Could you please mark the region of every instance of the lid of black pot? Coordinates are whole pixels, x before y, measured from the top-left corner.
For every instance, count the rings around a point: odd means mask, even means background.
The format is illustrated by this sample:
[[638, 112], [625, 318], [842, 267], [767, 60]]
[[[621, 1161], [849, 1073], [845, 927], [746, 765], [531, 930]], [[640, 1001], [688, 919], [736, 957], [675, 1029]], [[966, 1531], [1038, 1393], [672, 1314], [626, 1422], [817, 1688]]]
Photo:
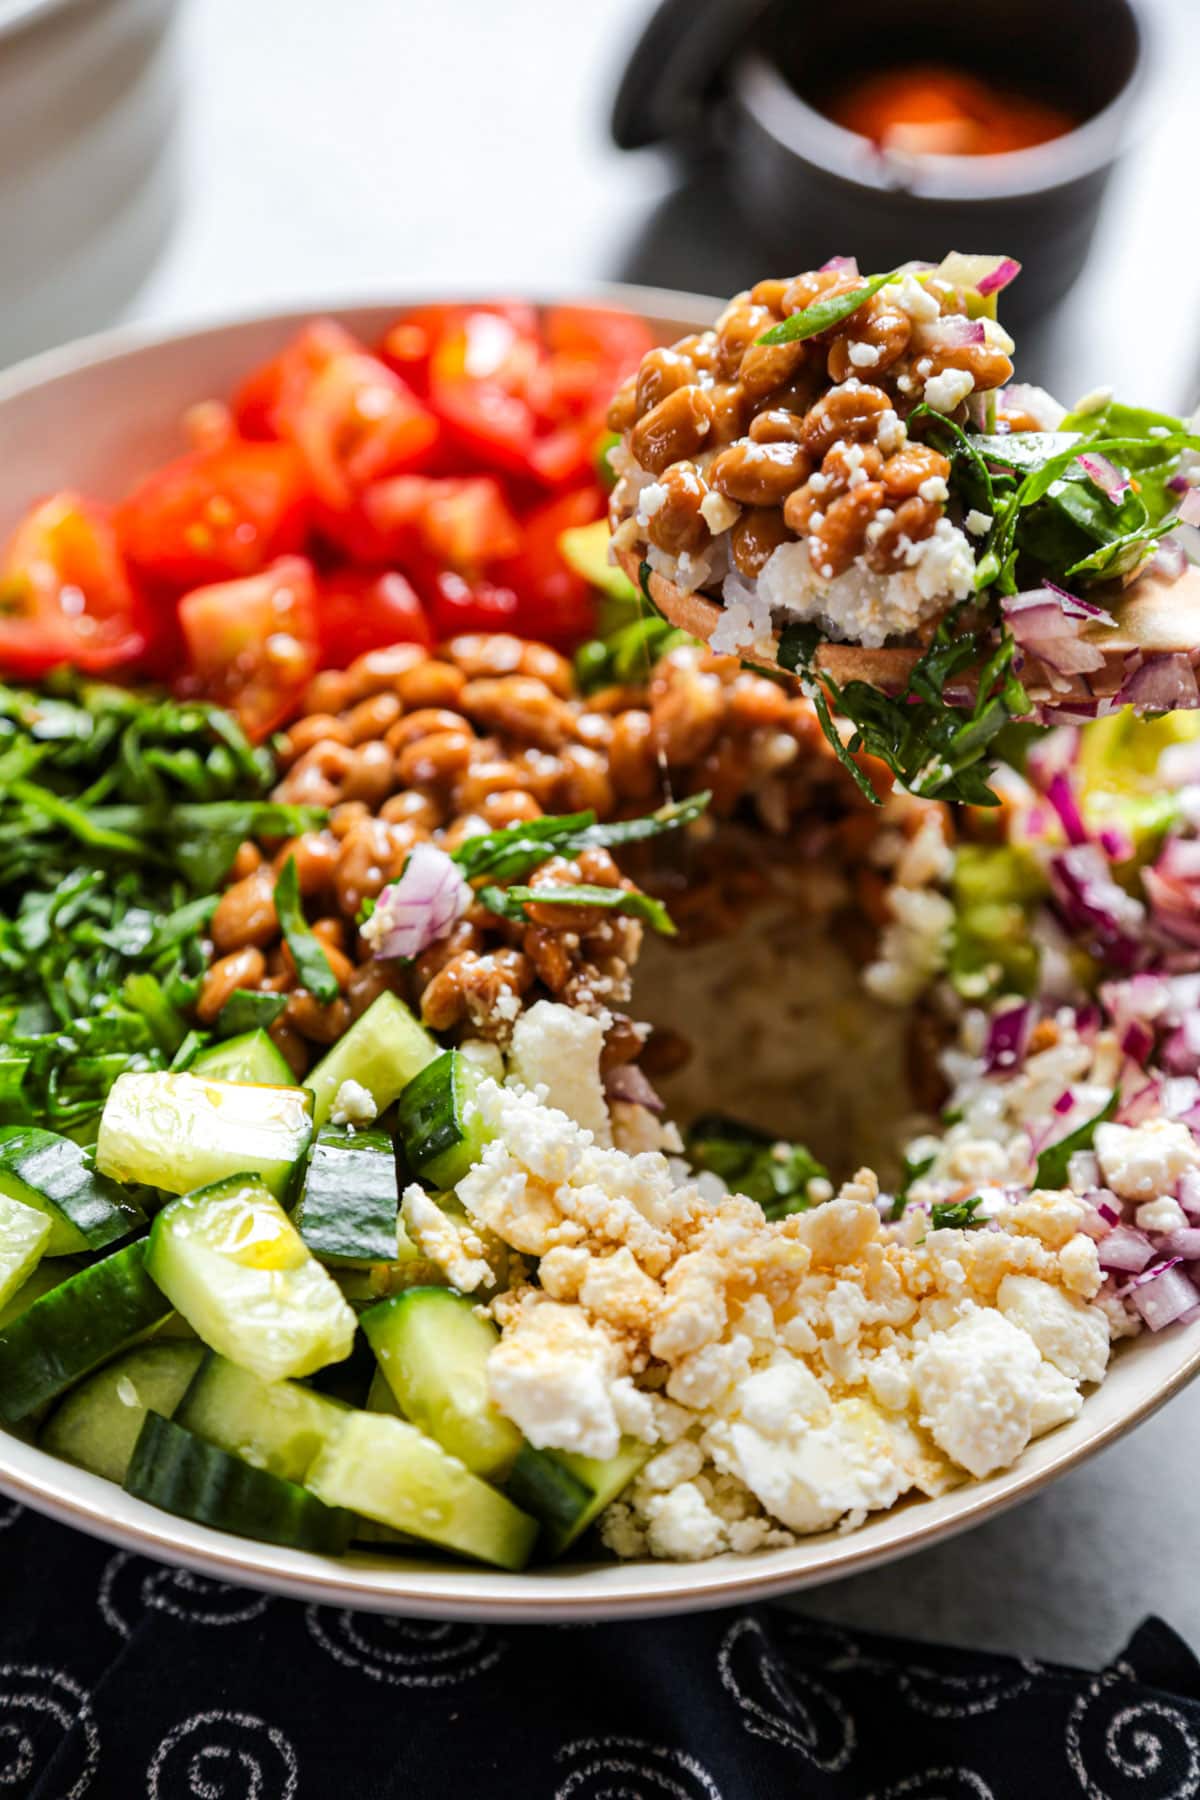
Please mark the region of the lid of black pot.
[[624, 71], [613, 106], [609, 129], [621, 149], [632, 149], [685, 134], [698, 123], [731, 57], [748, 39], [774, 0], [661, 0], [646, 25]]

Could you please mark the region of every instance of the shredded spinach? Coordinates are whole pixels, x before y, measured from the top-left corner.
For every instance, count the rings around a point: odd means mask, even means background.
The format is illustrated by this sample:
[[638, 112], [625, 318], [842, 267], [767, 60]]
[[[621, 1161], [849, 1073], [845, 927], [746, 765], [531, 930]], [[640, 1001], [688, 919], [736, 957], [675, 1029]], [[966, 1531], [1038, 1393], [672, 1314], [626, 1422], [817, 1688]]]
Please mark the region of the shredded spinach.
[[271, 753], [251, 746], [233, 717], [215, 708], [71, 679], [54, 679], [42, 693], [0, 686], [0, 1101], [0, 1123], [34, 1122], [88, 1137], [112, 1080], [128, 1068], [164, 1068], [196, 1048], [187, 1024], [207, 963], [202, 937], [216, 903], [216, 889], [244, 836], [269, 829], [289, 836], [319, 821], [314, 809], [281, 807], [264, 797], [275, 773]]
[[298, 980], [323, 1006], [338, 998], [338, 984], [324, 950], [313, 934], [304, 917], [295, 858], [292, 854], [287, 859], [277, 879], [273, 898], [281, 931], [296, 968]]

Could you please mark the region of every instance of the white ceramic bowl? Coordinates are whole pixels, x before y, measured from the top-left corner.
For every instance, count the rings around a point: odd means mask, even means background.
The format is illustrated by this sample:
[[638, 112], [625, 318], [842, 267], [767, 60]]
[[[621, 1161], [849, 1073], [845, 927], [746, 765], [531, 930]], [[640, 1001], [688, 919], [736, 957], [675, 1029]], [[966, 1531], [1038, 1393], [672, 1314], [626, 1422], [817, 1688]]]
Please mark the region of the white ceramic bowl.
[[[1033, 1444], [1013, 1469], [940, 1497], [905, 1502], [848, 1535], [825, 1533], [789, 1548], [693, 1564], [574, 1562], [515, 1575], [438, 1560], [357, 1553], [328, 1559], [245, 1540], [187, 1523], [132, 1498], [116, 1487], [0, 1431], [0, 1490], [64, 1522], [138, 1552], [221, 1578], [332, 1605], [447, 1618], [542, 1621], [595, 1619], [675, 1612], [756, 1599], [857, 1573], [968, 1528], [1029, 1496], [1145, 1419], [1200, 1371], [1200, 1326], [1144, 1336], [1118, 1347], [1109, 1375], [1074, 1421]], [[327, 310], [370, 339], [413, 295], [383, 305], [314, 307], [170, 335], [117, 332], [36, 359], [0, 378], [0, 534], [8, 531], [32, 497], [67, 484], [113, 498], [132, 478], [180, 448], [179, 415], [194, 401], [228, 393], [245, 371], [281, 344], [302, 318]], [[602, 296], [640, 311], [666, 339], [712, 320], [718, 303], [697, 297], [634, 289], [611, 289]]]
[[0, 245], [0, 364], [112, 320], [148, 270], [169, 228], [175, 197], [174, 135], [180, 104], [173, 26], [177, 0], [0, 0]]

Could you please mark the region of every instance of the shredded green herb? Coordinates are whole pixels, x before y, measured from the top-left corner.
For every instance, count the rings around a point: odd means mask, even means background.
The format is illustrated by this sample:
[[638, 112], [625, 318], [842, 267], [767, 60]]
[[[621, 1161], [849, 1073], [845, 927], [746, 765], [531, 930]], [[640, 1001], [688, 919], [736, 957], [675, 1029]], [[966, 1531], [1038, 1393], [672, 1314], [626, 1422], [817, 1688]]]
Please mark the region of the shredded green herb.
[[498, 882], [518, 882], [551, 857], [570, 859], [589, 848], [613, 848], [648, 840], [690, 824], [704, 813], [712, 795], [705, 791], [636, 819], [598, 823], [594, 810], [521, 822], [465, 840], [451, 855], [468, 881], [487, 876]]
[[935, 1202], [931, 1209], [931, 1229], [956, 1228], [964, 1229], [984, 1222], [975, 1218], [976, 1212], [982, 1204], [982, 1196], [977, 1195], [965, 1200], [956, 1202]]
[[273, 897], [280, 928], [295, 965], [299, 981], [323, 1006], [331, 1003], [339, 993], [338, 984], [323, 948], [313, 934], [304, 917], [295, 858], [292, 854], [287, 859], [277, 879]]
[[817, 298], [807, 306], [772, 327], [756, 340], [758, 344], [767, 346], [787, 344], [804, 340], [839, 324], [854, 313], [885, 285], [896, 278], [896, 270], [870, 277], [861, 287], [827, 298]]
[[526, 885], [484, 886], [477, 896], [489, 910], [501, 916], [518, 920], [525, 919], [525, 908], [531, 901], [558, 906], [595, 907], [641, 918], [662, 935], [676, 935], [676, 929], [664, 904], [655, 898], [642, 892], [589, 884], [562, 884], [538, 888]]
[[1119, 1089], [1114, 1089], [1100, 1112], [1055, 1143], [1042, 1150], [1037, 1160], [1034, 1181], [1035, 1187], [1053, 1190], [1067, 1186], [1070, 1159], [1074, 1154], [1091, 1148], [1099, 1125], [1113, 1118], [1119, 1103]]
[[924, 1157], [915, 1159], [905, 1156], [903, 1163], [901, 1184], [894, 1197], [889, 1217], [892, 1222], [897, 1221], [903, 1216], [913, 1184], [930, 1170], [936, 1159], [936, 1153], [931, 1153]]
[[215, 708], [58, 677], [42, 693], [0, 686], [0, 1106], [0, 1123], [36, 1123], [88, 1137], [112, 1081], [126, 1069], [169, 1067], [189, 1043], [188, 1016], [198, 994], [207, 959], [202, 941], [221, 882], [243, 837], [258, 833], [295, 834], [321, 821], [316, 809], [280, 806], [264, 797], [275, 775], [271, 753], [251, 746], [232, 717]]
[[733, 1190], [755, 1200], [772, 1219], [809, 1208], [815, 1201], [810, 1191], [813, 1181], [828, 1182], [828, 1171], [805, 1146], [773, 1137], [759, 1128], [721, 1114], [706, 1114], [696, 1119], [686, 1133], [686, 1156], [694, 1168], [717, 1174]]

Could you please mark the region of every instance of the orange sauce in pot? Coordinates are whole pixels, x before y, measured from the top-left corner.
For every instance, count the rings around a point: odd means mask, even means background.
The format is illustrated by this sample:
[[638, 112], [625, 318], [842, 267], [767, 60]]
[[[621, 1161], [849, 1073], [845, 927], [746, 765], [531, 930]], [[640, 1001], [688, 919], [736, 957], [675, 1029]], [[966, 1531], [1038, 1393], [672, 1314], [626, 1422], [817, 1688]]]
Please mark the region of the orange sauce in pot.
[[1061, 136], [1075, 127], [1077, 118], [1063, 109], [953, 67], [924, 63], [864, 75], [841, 90], [824, 110], [834, 122], [885, 149], [915, 155], [988, 155], [1019, 151]]

